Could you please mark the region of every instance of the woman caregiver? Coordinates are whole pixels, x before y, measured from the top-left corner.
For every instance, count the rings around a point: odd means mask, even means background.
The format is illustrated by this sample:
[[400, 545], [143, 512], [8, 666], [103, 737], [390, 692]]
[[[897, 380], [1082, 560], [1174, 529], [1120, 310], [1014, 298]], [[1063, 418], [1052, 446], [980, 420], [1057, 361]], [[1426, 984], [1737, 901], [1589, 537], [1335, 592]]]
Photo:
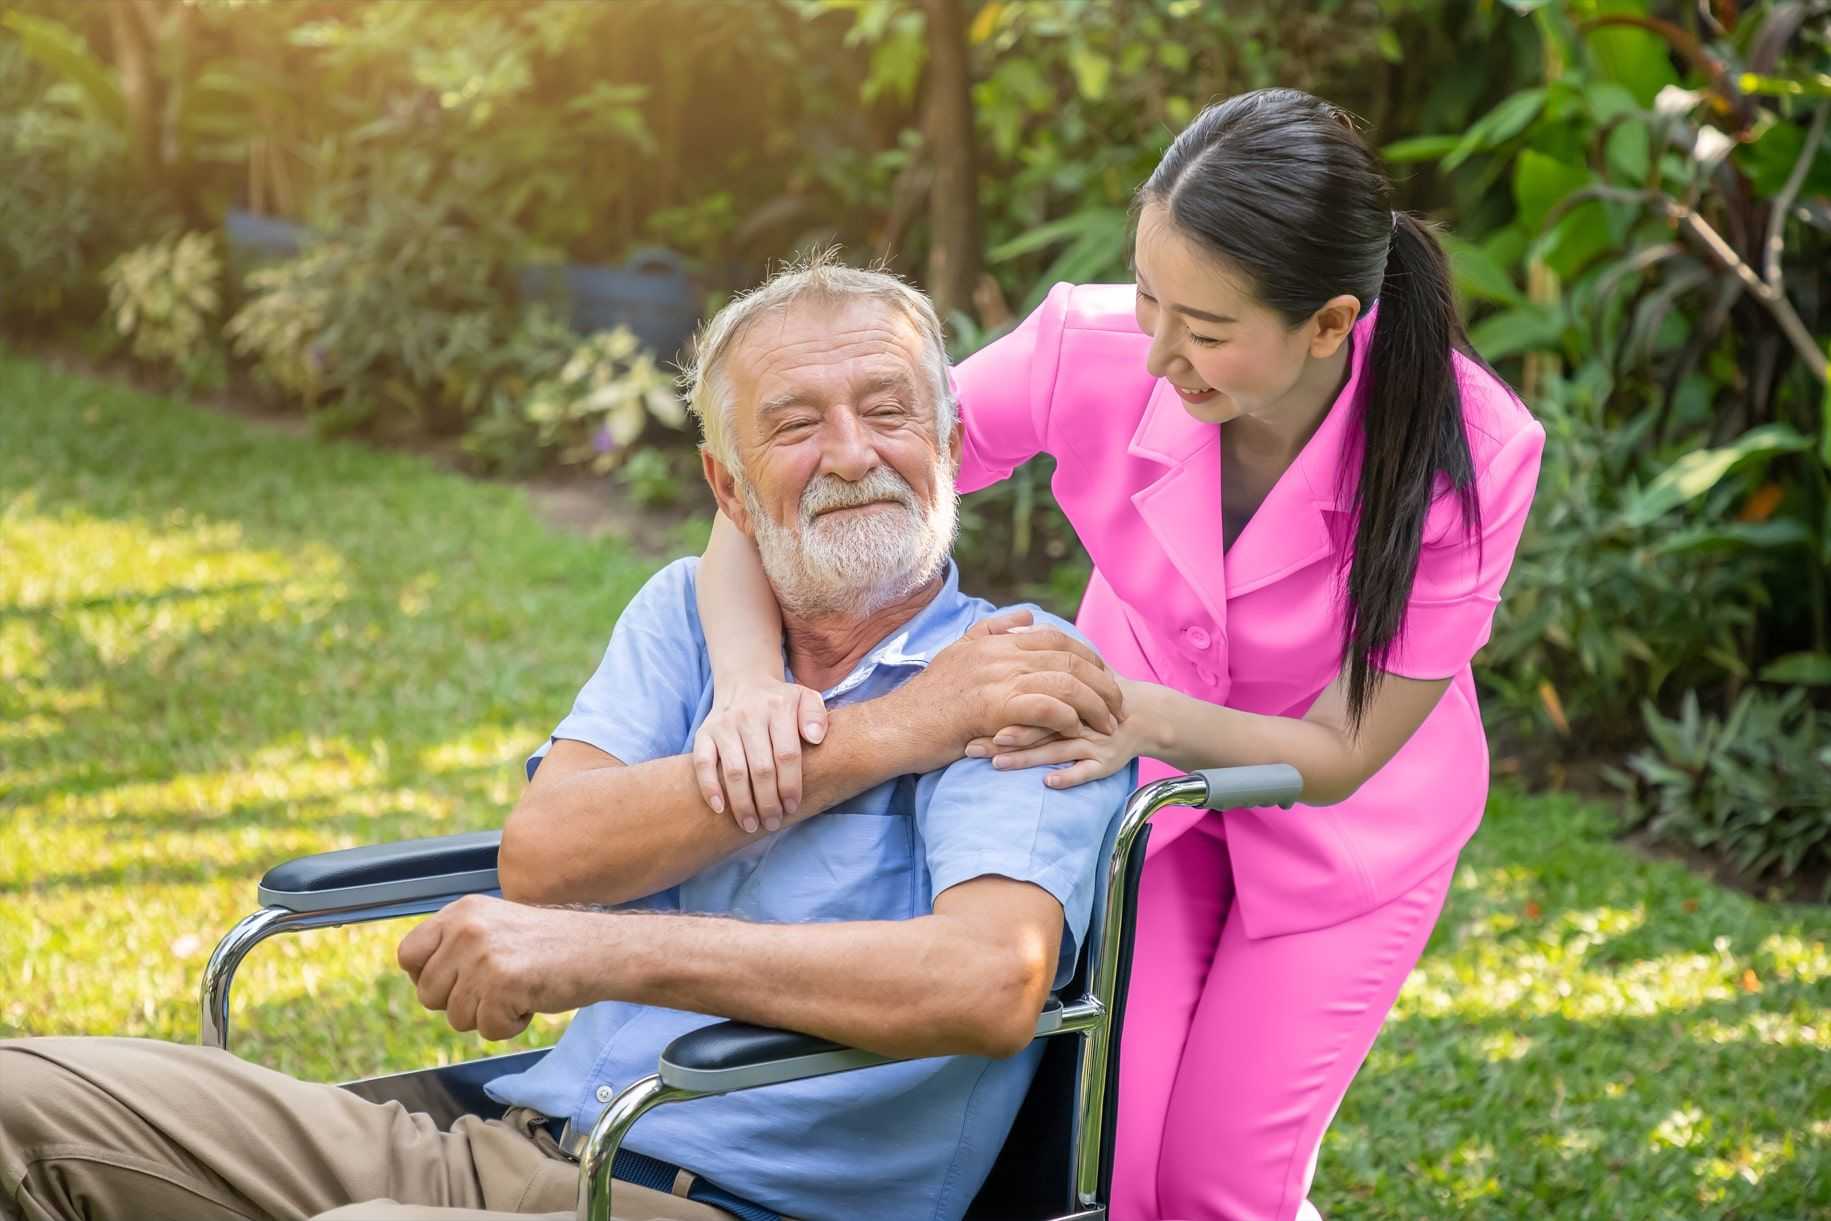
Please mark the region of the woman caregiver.
[[[1294, 809], [1165, 810], [1150, 837], [1121, 1057], [1114, 1220], [1314, 1217], [1306, 1198], [1322, 1137], [1440, 914], [1460, 849], [1480, 822], [1490, 769], [1470, 661], [1483, 644], [1533, 496], [1545, 433], [1504, 383], [1467, 350], [1441, 247], [1419, 220], [1388, 209], [1389, 182], [1345, 114], [1304, 92], [1265, 89], [1209, 106], [1177, 138], [1138, 195], [1134, 286], [1058, 286], [1026, 321], [954, 370], [965, 437], [959, 491], [989, 486], [1041, 451], [1055, 456], [1054, 492], [1095, 565], [1076, 624], [1122, 681], [1124, 716], [1110, 735], [1085, 726], [1073, 737], [1016, 725], [966, 748], [1004, 768], [1056, 765], [1048, 783], [1064, 787], [1109, 774], [1141, 755], [1141, 782], [1199, 768], [1283, 761], [1302, 773], [1304, 802]], [[720, 700], [697, 745], [709, 801], [719, 794], [715, 760], [743, 763], [757, 792], [730, 795], [740, 822], [794, 799], [793, 766], [802, 724], [822, 720], [817, 696], [783, 682], [778, 614], [750, 541], [721, 518], [702, 565], [699, 591]]]

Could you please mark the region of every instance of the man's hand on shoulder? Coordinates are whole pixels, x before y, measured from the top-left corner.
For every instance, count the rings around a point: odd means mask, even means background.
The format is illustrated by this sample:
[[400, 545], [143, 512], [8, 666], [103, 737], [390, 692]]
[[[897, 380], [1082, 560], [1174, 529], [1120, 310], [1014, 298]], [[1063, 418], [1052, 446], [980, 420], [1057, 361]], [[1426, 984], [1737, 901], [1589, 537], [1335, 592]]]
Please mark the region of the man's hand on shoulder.
[[453, 902], [410, 931], [398, 946], [397, 962], [415, 983], [420, 1002], [431, 1010], [444, 1011], [455, 1031], [475, 1030], [488, 1040], [508, 1039], [524, 1030], [535, 1013], [566, 1012], [597, 999], [586, 959], [588, 946], [600, 944], [608, 931], [606, 917], [593, 913], [531, 906], [473, 894]]
[[970, 740], [990, 737], [1011, 726], [1032, 726], [1065, 736], [1088, 730], [1111, 734], [1125, 713], [1119, 681], [1094, 650], [1068, 633], [1052, 627], [1033, 625], [1031, 612], [1017, 609], [983, 619], [955, 642], [940, 650], [924, 672], [909, 681], [898, 693], [924, 709], [948, 755], [943, 764], [959, 758]]

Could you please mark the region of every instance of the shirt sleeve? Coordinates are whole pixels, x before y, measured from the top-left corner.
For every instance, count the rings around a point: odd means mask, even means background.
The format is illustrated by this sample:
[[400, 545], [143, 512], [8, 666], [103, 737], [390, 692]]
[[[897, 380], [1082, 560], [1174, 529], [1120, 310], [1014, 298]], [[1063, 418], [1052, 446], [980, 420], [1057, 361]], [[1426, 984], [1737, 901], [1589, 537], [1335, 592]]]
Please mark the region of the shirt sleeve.
[[1061, 344], [1063, 320], [1072, 286], [1065, 283], [1054, 286], [1045, 301], [1016, 328], [972, 355], [952, 370], [951, 377], [963, 424], [963, 456], [957, 483], [964, 494], [1002, 480], [1046, 447], [1047, 417]]
[[1475, 482], [1482, 519], [1479, 540], [1464, 532], [1453, 499], [1445, 507], [1455, 515], [1453, 523], [1421, 548], [1418, 569], [1399, 638], [1383, 669], [1390, 673], [1416, 679], [1440, 679], [1457, 675], [1487, 642], [1502, 587], [1511, 568], [1536, 487], [1545, 436], [1542, 426], [1531, 420], [1503, 445]]
[[[1107, 831], [1135, 785], [1136, 762], [1108, 777], [1064, 790], [1051, 789], [1043, 780], [1055, 766], [1002, 772], [984, 758], [966, 758], [922, 779], [930, 788], [926, 801], [917, 801], [916, 816], [931, 880], [930, 902], [951, 887], [984, 876], [998, 876], [1035, 884], [1059, 900], [1064, 911], [1064, 930], [1054, 987], [1062, 986], [1072, 974], [1087, 929], [1101, 866], [1100, 855]], [[1036, 620], [1073, 632], [1074, 628], [1039, 612]]]
[[683, 753], [687, 748], [700, 701], [709, 684], [709, 672], [698, 624], [694, 581], [697, 559], [689, 557], [670, 564], [645, 583], [617, 620], [602, 660], [548, 740], [527, 761], [529, 777], [556, 740], [584, 741], [629, 765]]

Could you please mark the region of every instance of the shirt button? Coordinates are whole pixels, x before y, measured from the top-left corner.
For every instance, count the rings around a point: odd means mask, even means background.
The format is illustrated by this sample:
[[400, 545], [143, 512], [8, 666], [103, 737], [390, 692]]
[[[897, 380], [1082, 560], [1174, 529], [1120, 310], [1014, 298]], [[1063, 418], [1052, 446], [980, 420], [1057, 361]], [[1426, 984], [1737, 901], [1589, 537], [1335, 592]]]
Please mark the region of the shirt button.
[[1198, 650], [1204, 650], [1210, 647], [1212, 642], [1209, 632], [1198, 626], [1185, 629], [1184, 636], [1190, 646]]
[[614, 1092], [610, 1086], [606, 1085], [600, 1085], [595, 1092], [595, 1097], [599, 1103], [608, 1103], [614, 1098]]
[[1218, 682], [1218, 676], [1215, 672], [1204, 667], [1198, 669], [1197, 673], [1202, 682], [1212, 687]]

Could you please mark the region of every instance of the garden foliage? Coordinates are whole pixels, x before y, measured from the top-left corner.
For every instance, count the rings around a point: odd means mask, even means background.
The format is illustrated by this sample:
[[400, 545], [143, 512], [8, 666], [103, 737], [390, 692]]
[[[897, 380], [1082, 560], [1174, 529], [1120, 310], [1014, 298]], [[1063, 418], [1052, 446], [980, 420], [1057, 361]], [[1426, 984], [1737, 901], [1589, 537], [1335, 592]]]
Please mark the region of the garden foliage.
[[[1813, 807], [1719, 836], [1719, 811], [1767, 801], [1745, 795], [1756, 726], [1816, 724], [1831, 702], [1831, 408], [1824, 375], [1831, 324], [1831, 89], [1824, 0], [1699, 5], [1679, 0], [1381, 0], [1083, 3], [1054, 0], [765, 0], [707, 8], [690, 0], [440, 0], [205, 0], [84, 6], [15, 0], [0, 25], [0, 320], [14, 329], [111, 321], [137, 357], [196, 377], [229, 368], [329, 429], [455, 437], [477, 467], [521, 473], [559, 462], [600, 471], [634, 462], [621, 483], [646, 504], [666, 504], [668, 479], [692, 479], [687, 431], [660, 354], [640, 355], [613, 333], [577, 336], [520, 291], [528, 264], [609, 263], [655, 243], [689, 257], [709, 308], [794, 250], [825, 241], [919, 277], [938, 242], [925, 204], [970, 152], [979, 286], [949, 321], [957, 356], [999, 335], [1056, 281], [1125, 277], [1130, 198], [1173, 133], [1209, 98], [1272, 83], [1309, 88], [1360, 114], [1394, 169], [1399, 203], [1444, 220], [1475, 346], [1513, 382], [1549, 433], [1541, 490], [1481, 672], [1494, 721], [1545, 752], [1642, 750], [1624, 777], [1638, 816], [1781, 873], [1825, 867], [1831, 816]], [[1046, 458], [965, 506], [960, 555], [979, 585], [1073, 611], [1088, 563], [1050, 496]], [[970, 76], [971, 150], [930, 146], [925, 105], [936, 50], [963, 55]], [[311, 238], [275, 262], [203, 247], [232, 207], [294, 222]], [[1691, 749], [1665, 727], [1687, 699], [1727, 746]], [[930, 24], [951, 2], [963, 21]]]

